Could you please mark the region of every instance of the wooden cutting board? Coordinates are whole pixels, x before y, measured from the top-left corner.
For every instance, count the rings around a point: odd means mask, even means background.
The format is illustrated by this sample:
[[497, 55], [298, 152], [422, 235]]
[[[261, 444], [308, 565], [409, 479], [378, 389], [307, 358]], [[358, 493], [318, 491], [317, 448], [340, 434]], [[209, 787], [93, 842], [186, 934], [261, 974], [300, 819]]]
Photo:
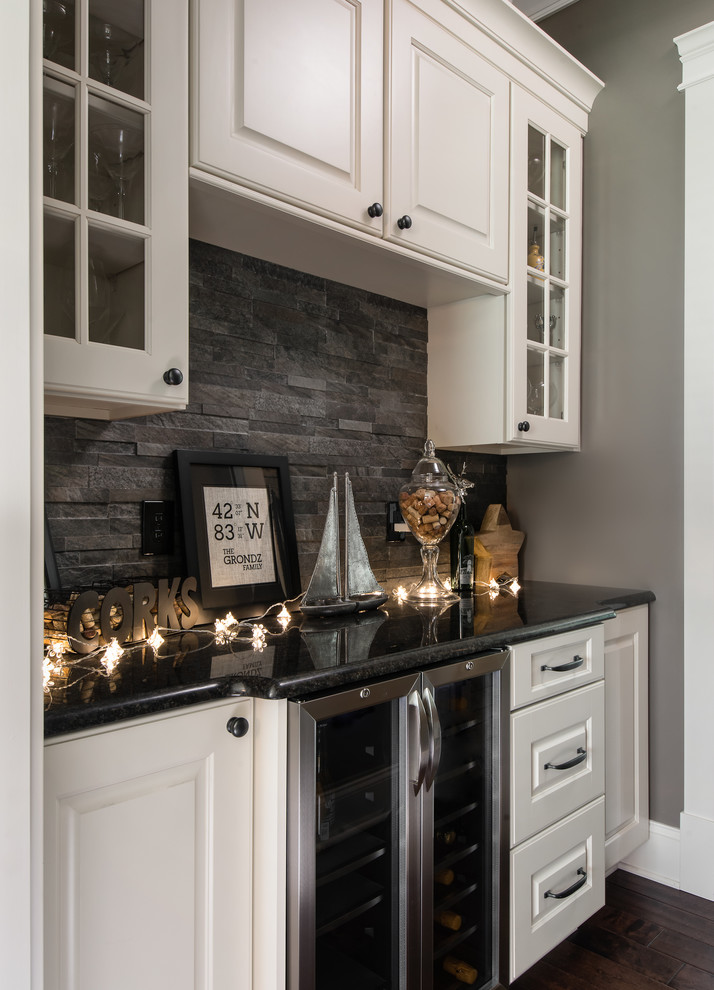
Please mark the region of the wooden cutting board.
[[474, 554], [476, 562], [476, 581], [487, 583], [492, 579], [498, 579], [504, 574], [516, 579], [519, 573], [518, 554], [524, 540], [524, 533], [513, 530], [504, 507], [499, 504], [492, 504], [488, 508], [483, 518], [480, 530], [475, 534], [474, 547]]

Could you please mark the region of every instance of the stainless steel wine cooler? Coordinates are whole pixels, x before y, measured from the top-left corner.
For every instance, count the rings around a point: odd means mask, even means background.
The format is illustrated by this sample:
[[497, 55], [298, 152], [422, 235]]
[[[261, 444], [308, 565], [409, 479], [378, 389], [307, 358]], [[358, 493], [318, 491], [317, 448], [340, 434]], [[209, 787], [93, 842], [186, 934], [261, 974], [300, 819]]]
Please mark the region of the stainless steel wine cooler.
[[457, 990], [466, 986], [487, 990], [499, 986], [501, 915], [501, 844], [503, 788], [507, 768], [506, 651], [460, 661], [289, 705], [288, 990]]

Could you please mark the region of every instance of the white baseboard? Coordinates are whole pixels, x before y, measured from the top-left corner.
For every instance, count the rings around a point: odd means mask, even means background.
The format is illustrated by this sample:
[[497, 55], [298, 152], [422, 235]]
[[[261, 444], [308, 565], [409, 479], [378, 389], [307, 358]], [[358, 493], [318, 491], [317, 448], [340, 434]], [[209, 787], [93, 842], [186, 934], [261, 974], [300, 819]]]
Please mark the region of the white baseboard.
[[620, 868], [637, 875], [679, 889], [680, 885], [680, 829], [650, 821], [649, 839], [625, 859], [618, 864]]
[[685, 812], [680, 817], [681, 849], [681, 871], [680, 878], [682, 890], [714, 901], [714, 858], [711, 853], [714, 846], [714, 821]]

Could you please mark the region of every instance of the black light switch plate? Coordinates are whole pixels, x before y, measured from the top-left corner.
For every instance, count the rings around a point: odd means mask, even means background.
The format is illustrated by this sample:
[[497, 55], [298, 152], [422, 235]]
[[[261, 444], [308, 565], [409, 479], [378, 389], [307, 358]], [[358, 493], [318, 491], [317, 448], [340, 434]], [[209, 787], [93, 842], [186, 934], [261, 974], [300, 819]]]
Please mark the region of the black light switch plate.
[[155, 555], [172, 554], [174, 546], [174, 505], [173, 501], [160, 500], [142, 501], [142, 555]]
[[409, 528], [405, 522], [401, 513], [398, 502], [386, 502], [386, 541], [391, 543], [405, 541]]

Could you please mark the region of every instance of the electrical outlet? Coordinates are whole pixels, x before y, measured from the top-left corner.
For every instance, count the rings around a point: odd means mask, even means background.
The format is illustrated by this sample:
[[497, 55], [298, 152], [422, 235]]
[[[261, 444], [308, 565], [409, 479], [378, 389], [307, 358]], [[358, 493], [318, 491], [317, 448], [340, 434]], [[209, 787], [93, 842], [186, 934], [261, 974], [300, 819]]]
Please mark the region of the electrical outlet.
[[400, 542], [404, 541], [409, 530], [408, 526], [404, 520], [400, 511], [398, 502], [389, 502], [385, 505], [387, 510], [386, 517], [386, 542]]
[[172, 554], [174, 545], [174, 505], [173, 501], [158, 500], [142, 501], [142, 555], [157, 555]]

